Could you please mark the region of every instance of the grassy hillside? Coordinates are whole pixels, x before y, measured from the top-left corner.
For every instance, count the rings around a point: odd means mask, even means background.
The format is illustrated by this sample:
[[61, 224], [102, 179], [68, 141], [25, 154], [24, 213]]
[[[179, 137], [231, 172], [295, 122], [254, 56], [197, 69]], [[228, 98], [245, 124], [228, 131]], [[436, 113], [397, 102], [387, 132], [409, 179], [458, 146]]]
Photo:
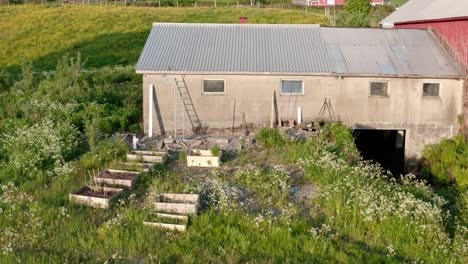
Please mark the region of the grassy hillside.
[[91, 67], [97, 67], [113, 64], [119, 64], [126, 65], [135, 63], [142, 49], [153, 22], [184, 22], [223, 23], [238, 23], [239, 16], [247, 16], [250, 23], [314, 23], [327, 24], [327, 19], [321, 14], [309, 12], [271, 9], [241, 8], [140, 8], [104, 6], [73, 6], [41, 8], [40, 6], [23, 6], [0, 7], [0, 24], [2, 29], [0, 33], [0, 69], [4, 68], [17, 69], [23, 61], [32, 61], [35, 70], [48, 70], [54, 67], [58, 59], [66, 53], [74, 53], [79, 51], [87, 61], [86, 66]]
[[[0, 7], [0, 263], [466, 263], [468, 256], [467, 191], [452, 184], [435, 189], [411, 174], [395, 179], [377, 165], [362, 160], [355, 146], [350, 130], [340, 124], [327, 124], [314, 138], [291, 142], [283, 131], [264, 128], [256, 134], [256, 144], [251, 137], [234, 140], [243, 146], [241, 151], [223, 151], [223, 166], [217, 170], [186, 168], [187, 150], [170, 151], [167, 164], [158, 164], [150, 171], [141, 173], [134, 190], [125, 192], [110, 210], [93, 209], [71, 203], [68, 194], [93, 181], [91, 177], [105, 168], [121, 168], [129, 148], [116, 133], [140, 132], [142, 96], [141, 89], [141, 75], [136, 75], [132, 65], [138, 57], [153, 21], [206, 22], [237, 23], [238, 16], [248, 16], [251, 23], [325, 23], [321, 15], [300, 12], [263, 9], [217, 9], [84, 7], [46, 8], [31, 6]], [[155, 220], [153, 202], [161, 192], [200, 193], [201, 203], [199, 214], [190, 218], [186, 233], [167, 232], [142, 225], [145, 220]], [[427, 170], [446, 180], [446, 167], [454, 172], [465, 171], [466, 149], [464, 141], [447, 141], [426, 151]], [[21, 72], [15, 80], [1, 70], [8, 69]], [[89, 61], [85, 65], [80, 56], [61, 56], [79, 51]], [[31, 61], [33, 65], [25, 64], [18, 70], [22, 61]], [[36, 72], [56, 68], [55, 72]]]

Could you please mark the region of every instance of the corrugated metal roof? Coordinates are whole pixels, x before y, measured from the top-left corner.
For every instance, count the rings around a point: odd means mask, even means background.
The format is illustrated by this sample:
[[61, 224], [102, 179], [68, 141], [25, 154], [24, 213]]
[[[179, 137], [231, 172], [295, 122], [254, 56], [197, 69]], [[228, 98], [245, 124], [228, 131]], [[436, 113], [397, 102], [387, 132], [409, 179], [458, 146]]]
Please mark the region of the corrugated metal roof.
[[424, 30], [404, 29], [390, 30], [384, 29], [326, 28], [315, 25], [284, 25], [196, 24], [155, 23], [136, 66], [137, 73], [199, 73], [224, 74], [228, 73], [287, 74], [309, 75], [328, 74], [357, 75], [403, 75], [440, 76], [461, 76], [460, 72], [439, 46], [429, 32]]
[[[458, 75], [460, 73], [456, 66], [442, 50], [438, 44], [428, 31], [424, 30], [403, 29], [347, 28], [321, 28], [322, 38], [326, 47], [329, 52], [330, 62], [332, 67], [337, 73], [350, 74], [406, 75], [436, 76], [443, 75]], [[336, 58], [337, 54], [341, 54], [342, 58]], [[344, 61], [345, 67], [342, 66]]]
[[318, 25], [249, 25], [227, 24], [155, 24], [148, 38], [147, 42], [136, 67], [138, 71], [184, 71], [207, 72], [331, 72], [326, 56], [325, 48], [321, 39]]
[[468, 17], [468, 0], [410, 0], [396, 11], [387, 17], [381, 22], [384, 27], [389, 27], [394, 25], [394, 23], [427, 20], [433, 20], [449, 18]]

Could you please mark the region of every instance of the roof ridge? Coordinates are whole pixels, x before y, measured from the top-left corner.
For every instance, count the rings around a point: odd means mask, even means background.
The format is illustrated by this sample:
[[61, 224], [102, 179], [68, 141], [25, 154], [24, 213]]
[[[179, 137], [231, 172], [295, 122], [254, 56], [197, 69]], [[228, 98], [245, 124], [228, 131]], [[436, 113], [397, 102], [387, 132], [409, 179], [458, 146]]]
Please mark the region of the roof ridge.
[[211, 73], [215, 74], [236, 73], [307, 75], [320, 74], [397, 76], [449, 76], [456, 77], [461, 73], [445, 53], [443, 53], [426, 30], [403, 29], [393, 30], [381, 29], [327, 28], [305, 24], [247, 24], [173, 23], [155, 23], [136, 66], [137, 73]]
[[160, 25], [177, 26], [236, 26], [251, 27], [253, 26], [258, 27], [262, 26], [267, 27], [305, 27], [318, 28], [322, 26], [319, 24], [251, 24], [229, 23], [199, 23], [167, 22], [153, 22], [153, 27], [156, 26]]

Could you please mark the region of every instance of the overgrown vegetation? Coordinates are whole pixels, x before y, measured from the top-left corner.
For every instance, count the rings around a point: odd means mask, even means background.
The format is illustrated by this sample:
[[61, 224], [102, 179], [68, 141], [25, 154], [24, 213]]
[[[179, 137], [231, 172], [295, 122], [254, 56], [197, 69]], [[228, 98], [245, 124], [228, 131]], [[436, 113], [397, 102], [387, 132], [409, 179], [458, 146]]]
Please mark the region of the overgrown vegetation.
[[444, 139], [438, 144], [427, 146], [424, 151], [423, 155], [424, 159], [423, 164], [423, 173], [434, 176], [437, 182], [447, 185], [450, 184], [454, 184], [460, 188], [468, 188], [468, 143], [467, 143], [464, 135], [459, 135], [452, 139]]
[[[142, 99], [139, 90], [141, 83], [141, 77], [136, 75], [132, 67], [122, 67], [118, 66], [87, 70], [83, 68], [84, 64], [79, 54], [75, 57], [70, 57], [66, 55], [58, 62], [56, 71], [39, 74], [34, 74], [29, 64], [24, 64], [21, 79], [13, 83], [11, 88], [0, 94], [1, 107], [0, 112], [0, 162], [1, 180], [12, 180], [18, 184], [35, 182], [39, 185], [47, 184], [56, 176], [64, 176], [72, 172], [69, 161], [74, 159], [89, 149], [101, 154], [100, 141], [119, 131], [128, 131], [139, 132], [141, 115], [140, 107]], [[83, 135], [87, 140], [81, 140]]]
[[269, 147], [278, 147], [284, 145], [286, 140], [285, 141], [285, 137], [279, 130], [272, 128], [264, 128], [259, 131], [256, 136], [256, 140], [261, 144], [264, 146]]
[[[80, 55], [60, 57], [54, 71], [38, 72], [36, 66], [48, 68], [50, 63], [22, 63], [20, 78], [5, 70], [0, 76], [0, 263], [130, 263], [134, 262], [155, 263], [236, 263], [240, 262], [281, 263], [402, 263], [465, 263], [468, 256], [468, 236], [464, 182], [461, 172], [466, 172], [466, 143], [459, 137], [426, 149], [427, 171], [440, 178], [441, 186], [429, 185], [410, 174], [400, 178], [393, 178], [376, 165], [362, 160], [354, 144], [350, 131], [341, 124], [327, 124], [318, 136], [302, 141], [289, 141], [283, 133], [275, 129], [262, 129], [257, 135], [257, 144], [227, 161], [218, 170], [185, 169], [187, 153], [182, 152], [166, 165], [158, 165], [149, 172], [141, 174], [134, 192], [121, 197], [116, 206], [109, 210], [92, 209], [69, 203], [68, 194], [89, 183], [93, 175], [108, 166], [124, 159], [128, 147], [115, 132], [139, 131], [141, 115], [141, 77], [136, 75], [132, 67], [110, 66], [91, 68], [86, 67], [122, 62], [118, 59], [100, 62], [94, 58], [84, 61]], [[186, 233], [172, 233], [146, 227], [142, 224], [151, 211], [151, 203], [160, 192], [199, 193], [202, 201], [199, 215], [191, 218]], [[90, 15], [68, 7], [59, 11], [71, 12], [82, 18]], [[109, 17], [113, 12], [95, 8], [97, 16]], [[0, 20], [6, 15], [13, 19], [3, 6], [0, 10]], [[46, 11], [34, 7], [30, 14], [37, 15]], [[31, 57], [22, 57], [33, 61], [39, 52], [32, 49]], [[107, 30], [109, 24], [102, 21], [95, 26]], [[50, 9], [52, 21], [61, 16]], [[457, 185], [452, 189], [452, 173]], [[189, 11], [173, 10], [179, 15]], [[154, 12], [164, 18], [163, 11]], [[69, 32], [71, 40], [77, 32]], [[15, 34], [8, 25], [8, 34]], [[7, 66], [18, 65], [12, 60]], [[129, 15], [138, 10], [129, 9]]]
[[[135, 194], [122, 198], [112, 210], [91, 209], [69, 204], [66, 194], [77, 188], [89, 179], [83, 169], [97, 169], [122, 158], [126, 148], [117, 140], [101, 142], [77, 162], [71, 162], [72, 171], [68, 176], [62, 175], [51, 180], [48, 185], [25, 189], [23, 184], [9, 183], [7, 178], [2, 179], [0, 207], [3, 212], [0, 216], [2, 236], [0, 240], [1, 257], [3, 261], [21, 260], [47, 263], [51, 261], [92, 262], [135, 262], [144, 260], [150, 262], [235, 262], [257, 261], [266, 262], [423, 262], [452, 263], [463, 262], [468, 253], [466, 248], [468, 231], [462, 221], [450, 221], [451, 231], [447, 230], [448, 219], [458, 219], [447, 208], [449, 202], [433, 191], [430, 186], [411, 175], [396, 180], [381, 170], [378, 166], [362, 160], [355, 148], [350, 131], [339, 123], [325, 126], [322, 135], [303, 142], [286, 140], [272, 129], [263, 129], [259, 134], [262, 142], [276, 142], [270, 146], [257, 146], [203, 177], [178, 169], [170, 169], [163, 164], [140, 177]], [[160, 192], [200, 193], [202, 198], [202, 206], [199, 216], [191, 218], [187, 232], [173, 234], [142, 226], [151, 210], [151, 200]], [[262, 163], [260, 155], [268, 155], [268, 160], [276, 158], [282, 166], [270, 167]]]

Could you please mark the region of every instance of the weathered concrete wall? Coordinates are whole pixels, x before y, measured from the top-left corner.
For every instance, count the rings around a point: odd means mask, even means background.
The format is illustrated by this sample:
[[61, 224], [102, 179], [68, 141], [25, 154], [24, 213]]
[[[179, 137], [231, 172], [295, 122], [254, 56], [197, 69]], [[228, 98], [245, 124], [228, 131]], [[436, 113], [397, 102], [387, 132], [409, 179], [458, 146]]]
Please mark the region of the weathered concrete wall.
[[[226, 75], [219, 76], [207, 75], [192, 75], [184, 77], [195, 108], [202, 123], [210, 128], [230, 128], [233, 122], [234, 100], [235, 104], [235, 127], [241, 126], [241, 113], [245, 112], [246, 122], [260, 126], [269, 126], [273, 91], [275, 91], [280, 116], [284, 120], [297, 118], [297, 107], [301, 106], [303, 120], [311, 120], [317, 117], [326, 97], [330, 98], [336, 115], [339, 115], [341, 120], [350, 126], [358, 126], [381, 129], [396, 129], [407, 130], [407, 138], [406, 151], [408, 156], [418, 155], [425, 144], [438, 142], [442, 137], [449, 137], [456, 133], [457, 115], [462, 113], [463, 80], [447, 79], [426, 79], [350, 77], [316, 76]], [[168, 132], [174, 129], [173, 117], [174, 104], [175, 78], [181, 79], [181, 76], [169, 76], [148, 75], [143, 78], [145, 132], [148, 132], [148, 103], [149, 85], [154, 84], [153, 129], [154, 133]], [[202, 79], [222, 79], [226, 81], [224, 95], [202, 95]], [[281, 95], [281, 80], [304, 80], [304, 95]], [[389, 97], [371, 97], [370, 93], [370, 81], [389, 81]], [[422, 87], [424, 82], [441, 82], [439, 97], [422, 97]], [[188, 120], [186, 116], [186, 128], [191, 129]]]

